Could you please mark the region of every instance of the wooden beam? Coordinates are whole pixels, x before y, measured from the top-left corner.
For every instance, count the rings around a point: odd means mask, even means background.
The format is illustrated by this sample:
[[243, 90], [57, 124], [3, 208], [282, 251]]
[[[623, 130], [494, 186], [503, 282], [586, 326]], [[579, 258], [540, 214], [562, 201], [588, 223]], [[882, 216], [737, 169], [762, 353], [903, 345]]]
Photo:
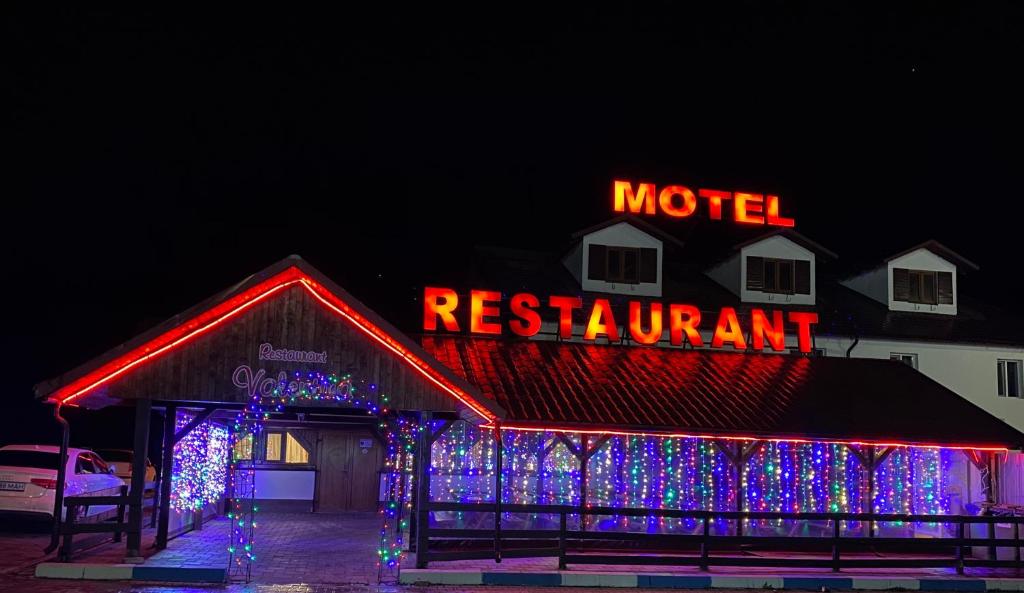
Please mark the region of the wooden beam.
[[863, 452], [855, 446], [847, 444], [846, 446], [849, 451], [854, 455], [862, 466], [863, 467], [867, 467], [871, 464], [864, 452]]
[[142, 530], [142, 513], [143, 493], [145, 481], [146, 460], [148, 456], [148, 449], [151, 407], [153, 401], [146, 399], [138, 399], [135, 403], [135, 417], [132, 473], [129, 494], [130, 499], [129, 508], [129, 528], [127, 532], [127, 557], [133, 559], [141, 557]]
[[739, 462], [742, 464], [749, 460], [755, 449], [763, 444], [765, 442], [762, 440], [753, 441], [742, 447], [739, 452]]
[[[426, 508], [429, 502], [430, 482], [430, 461], [431, 457], [430, 434], [428, 430], [419, 430], [417, 436], [417, 444], [415, 454], [416, 463], [413, 502], [415, 512], [413, 525], [415, 529], [410, 528], [410, 539], [416, 543], [416, 568], [427, 568], [427, 560], [429, 536], [429, 513]], [[432, 420], [431, 411], [423, 411], [420, 416], [420, 427], [429, 427]]]
[[877, 454], [874, 464], [875, 468], [883, 464], [888, 457], [894, 452], [895, 448], [891, 446], [887, 447]]
[[442, 425], [436, 430], [432, 432], [429, 439], [431, 444], [432, 444], [442, 437], [451, 427], [455, 421], [450, 419], [444, 421]]
[[586, 453], [586, 459], [590, 459], [599, 449], [611, 439], [611, 435], [601, 435], [595, 442], [593, 446], [589, 447]]
[[198, 414], [184, 426], [174, 434], [174, 444], [177, 444], [193, 430], [209, 418], [216, 410], [216, 408], [208, 408], [203, 410]]
[[167, 548], [170, 510], [171, 476], [173, 465], [173, 451], [177, 409], [173, 404], [168, 404], [165, 410], [164, 419], [164, 427], [159, 494], [159, 503], [153, 512], [159, 512], [159, 520], [154, 547], [161, 550]]
[[736, 465], [738, 463], [736, 452], [731, 449], [729, 441], [717, 439], [712, 441], [715, 446], [725, 455], [732, 465]]
[[545, 459], [549, 453], [557, 446], [560, 441], [556, 438], [552, 438], [545, 444], [541, 452], [540, 459]]
[[561, 432], [556, 435], [576, 457], [582, 457], [581, 449], [577, 444], [573, 443], [571, 439], [564, 433]]

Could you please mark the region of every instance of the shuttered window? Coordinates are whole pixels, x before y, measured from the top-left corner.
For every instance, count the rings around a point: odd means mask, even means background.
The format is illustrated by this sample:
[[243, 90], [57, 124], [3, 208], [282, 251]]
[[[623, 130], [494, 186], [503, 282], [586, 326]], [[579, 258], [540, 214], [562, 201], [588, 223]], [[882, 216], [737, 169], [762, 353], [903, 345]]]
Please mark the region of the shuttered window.
[[592, 280], [631, 284], [643, 282], [656, 283], [658, 274], [658, 263], [657, 248], [642, 248], [620, 247], [591, 244], [588, 249], [588, 263], [587, 277]]
[[798, 294], [802, 294], [807, 295], [811, 294], [811, 282], [810, 261], [804, 260], [796, 260], [795, 269], [796, 274], [795, 281], [795, 292]]
[[640, 265], [639, 282], [652, 283], [657, 282], [657, 249], [651, 248], [642, 248], [640, 251]]
[[921, 304], [954, 304], [952, 273], [898, 268], [893, 268], [893, 299], [897, 301]]
[[747, 258], [747, 273], [746, 284], [748, 290], [755, 290], [759, 291], [763, 289], [764, 285], [764, 258], [756, 256], [751, 256]]
[[756, 256], [748, 256], [747, 261], [746, 285], [748, 290], [773, 293], [794, 294], [810, 294], [810, 262], [806, 260], [798, 260], [767, 258]]
[[589, 246], [588, 269], [588, 278], [592, 280], [605, 280], [607, 277], [607, 246], [592, 244]]
[[953, 282], [952, 273], [948, 272], [939, 272], [937, 280], [938, 292], [938, 304], [954, 304], [953, 289]]

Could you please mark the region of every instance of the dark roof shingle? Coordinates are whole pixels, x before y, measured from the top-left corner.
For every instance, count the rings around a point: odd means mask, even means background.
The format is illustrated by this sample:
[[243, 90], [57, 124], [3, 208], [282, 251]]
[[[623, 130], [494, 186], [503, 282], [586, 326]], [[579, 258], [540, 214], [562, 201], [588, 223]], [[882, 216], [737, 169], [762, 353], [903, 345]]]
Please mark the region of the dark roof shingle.
[[901, 363], [886, 360], [829, 358], [658, 348], [609, 346], [534, 340], [514, 340], [434, 335], [422, 337], [423, 348], [506, 410], [505, 422], [513, 425], [552, 426], [616, 430], [671, 432], [699, 435], [782, 437], [845, 441], [1018, 447], [1024, 443], [1024, 435], [926, 376]]

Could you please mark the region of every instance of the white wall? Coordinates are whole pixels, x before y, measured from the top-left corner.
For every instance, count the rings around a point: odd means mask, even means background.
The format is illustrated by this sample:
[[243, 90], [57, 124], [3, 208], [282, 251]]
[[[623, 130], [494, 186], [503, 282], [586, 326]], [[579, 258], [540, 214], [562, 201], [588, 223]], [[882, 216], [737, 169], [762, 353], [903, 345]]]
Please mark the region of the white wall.
[[[582, 289], [588, 291], [644, 296], [660, 297], [662, 293], [663, 251], [662, 242], [626, 222], [621, 222], [584, 236], [580, 248], [580, 273]], [[657, 249], [657, 282], [651, 283], [629, 284], [590, 280], [586, 276], [589, 265], [589, 244], [613, 246]], [[574, 266], [566, 262], [566, 266], [573, 272]]]
[[890, 286], [894, 268], [905, 268], [909, 269], [948, 272], [952, 273], [953, 291], [953, 305], [935, 305], [910, 303], [893, 300], [891, 288], [887, 292], [888, 304], [891, 311], [902, 311], [925, 312], [950, 315], [956, 315], [958, 302], [956, 266], [926, 249], [921, 248], [888, 262], [888, 268], [887, 272]]
[[[279, 470], [257, 469], [255, 475], [256, 497], [260, 499], [283, 500], [313, 500], [315, 492], [315, 470]], [[241, 480], [236, 477], [236, 483]]]
[[880, 267], [855, 277], [839, 282], [843, 285], [870, 298], [888, 306], [891, 298], [889, 287], [890, 274], [886, 267]]
[[[1024, 398], [998, 397], [997, 392], [997, 360], [1001, 358], [1024, 359], [1024, 345], [1015, 347], [935, 343], [862, 338], [852, 353], [852, 357], [886, 359], [894, 352], [917, 354], [919, 371], [1016, 428], [1024, 432]], [[816, 346], [826, 348], [829, 356], [845, 356], [845, 351], [853, 343], [850, 338], [817, 335]]]
[[563, 259], [564, 264], [576, 280], [582, 285], [583, 277], [583, 269], [584, 258], [582, 254], [582, 242], [576, 244], [574, 248]]
[[745, 278], [745, 275], [741, 275], [741, 269], [745, 271], [745, 266], [741, 268], [740, 258], [740, 254], [735, 254], [723, 262], [708, 270], [706, 274], [735, 295], [741, 296], [741, 285], [746, 283], [740, 279]]

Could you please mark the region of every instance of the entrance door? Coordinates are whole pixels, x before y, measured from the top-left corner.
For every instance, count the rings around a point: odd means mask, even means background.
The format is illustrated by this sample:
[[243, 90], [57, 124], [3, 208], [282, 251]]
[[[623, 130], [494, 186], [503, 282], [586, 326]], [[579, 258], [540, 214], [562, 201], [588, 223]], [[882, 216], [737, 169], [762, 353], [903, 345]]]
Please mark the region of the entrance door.
[[[319, 466], [318, 511], [325, 512], [350, 511], [376, 511], [379, 486], [379, 472], [383, 458], [383, 447], [368, 431], [344, 432], [322, 432]], [[367, 448], [361, 447], [368, 442], [373, 446]]]

